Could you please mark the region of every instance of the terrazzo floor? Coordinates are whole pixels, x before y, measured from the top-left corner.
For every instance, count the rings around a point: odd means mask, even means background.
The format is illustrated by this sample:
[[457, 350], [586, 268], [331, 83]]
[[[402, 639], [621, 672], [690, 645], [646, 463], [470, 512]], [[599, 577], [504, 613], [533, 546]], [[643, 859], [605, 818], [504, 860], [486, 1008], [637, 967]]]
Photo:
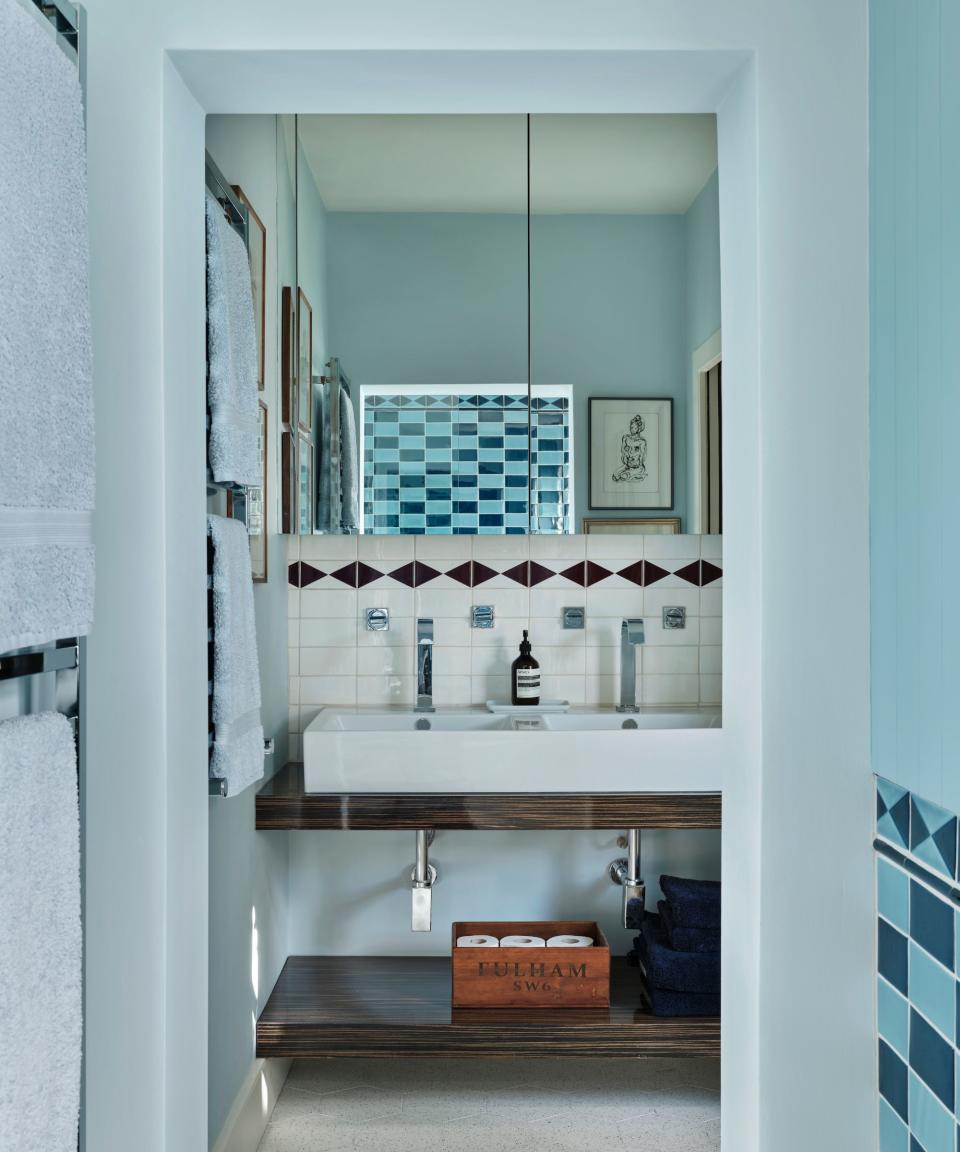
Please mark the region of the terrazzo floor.
[[295, 1061], [259, 1147], [260, 1152], [385, 1152], [582, 1152], [586, 1149], [638, 1152], [716, 1152], [720, 1147], [719, 1061], [694, 1059], [596, 1060], [416, 1061], [352, 1060]]

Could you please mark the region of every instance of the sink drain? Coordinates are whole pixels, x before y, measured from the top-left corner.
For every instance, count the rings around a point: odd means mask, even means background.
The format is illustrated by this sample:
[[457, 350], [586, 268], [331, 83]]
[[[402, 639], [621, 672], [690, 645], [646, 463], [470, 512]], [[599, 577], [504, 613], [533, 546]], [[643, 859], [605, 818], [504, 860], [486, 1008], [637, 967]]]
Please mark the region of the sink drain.
[[415, 729], [421, 731], [431, 730], [431, 724], [429, 720], [425, 718], [418, 718], [415, 723]]

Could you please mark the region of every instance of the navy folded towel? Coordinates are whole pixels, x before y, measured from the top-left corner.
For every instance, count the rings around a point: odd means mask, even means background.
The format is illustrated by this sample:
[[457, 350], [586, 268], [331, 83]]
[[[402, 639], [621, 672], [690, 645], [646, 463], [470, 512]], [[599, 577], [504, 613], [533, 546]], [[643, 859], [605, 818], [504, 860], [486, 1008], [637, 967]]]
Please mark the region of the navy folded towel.
[[717, 881], [706, 881], [686, 879], [662, 874], [660, 881], [662, 891], [670, 905], [674, 923], [679, 926], [719, 930], [721, 921], [721, 884]]
[[674, 950], [698, 953], [712, 953], [720, 951], [721, 941], [719, 930], [694, 928], [676, 924], [669, 902], [659, 901], [658, 909], [669, 947]]
[[684, 992], [648, 987], [653, 1015], [659, 1017], [711, 1017], [720, 1015], [720, 995], [716, 993], [702, 993]]
[[660, 916], [646, 915], [641, 933], [634, 942], [649, 984], [653, 987], [675, 991], [718, 994], [720, 990], [720, 953], [701, 954], [670, 949]]

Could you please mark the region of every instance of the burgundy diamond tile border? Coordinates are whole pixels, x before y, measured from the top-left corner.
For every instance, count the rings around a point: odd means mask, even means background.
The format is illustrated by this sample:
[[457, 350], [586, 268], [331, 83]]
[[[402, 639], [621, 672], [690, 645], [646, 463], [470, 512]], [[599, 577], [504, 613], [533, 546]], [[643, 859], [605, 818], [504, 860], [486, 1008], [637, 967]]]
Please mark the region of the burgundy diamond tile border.
[[404, 587], [413, 588], [425, 587], [442, 576], [466, 587], [478, 587], [497, 576], [505, 576], [521, 587], [534, 587], [556, 577], [567, 579], [573, 587], [590, 588], [615, 577], [646, 588], [673, 574], [696, 587], [705, 587], [722, 578], [723, 570], [711, 561], [697, 560], [672, 571], [648, 560], [637, 561], [620, 568], [610, 568], [591, 560], [553, 567], [531, 560], [517, 562], [507, 559], [501, 566], [494, 559], [487, 563], [467, 560], [450, 566], [435, 567], [422, 561], [411, 561], [386, 572], [363, 561], [352, 561], [327, 573], [302, 560], [288, 565], [288, 582], [291, 587], [308, 588], [327, 576], [349, 588], [362, 588], [380, 579], [389, 579]]

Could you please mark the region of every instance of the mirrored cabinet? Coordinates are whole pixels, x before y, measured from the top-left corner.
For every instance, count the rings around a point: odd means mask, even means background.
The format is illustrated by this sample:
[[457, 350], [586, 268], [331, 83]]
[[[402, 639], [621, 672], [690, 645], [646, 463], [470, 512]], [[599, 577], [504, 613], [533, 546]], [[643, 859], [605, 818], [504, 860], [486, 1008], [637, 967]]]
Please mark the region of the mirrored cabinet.
[[602, 532], [719, 532], [722, 528], [722, 407], [716, 122], [714, 116], [586, 115], [302, 115], [279, 118], [278, 169], [296, 193], [295, 219], [280, 242], [283, 522], [289, 532], [452, 535]]

